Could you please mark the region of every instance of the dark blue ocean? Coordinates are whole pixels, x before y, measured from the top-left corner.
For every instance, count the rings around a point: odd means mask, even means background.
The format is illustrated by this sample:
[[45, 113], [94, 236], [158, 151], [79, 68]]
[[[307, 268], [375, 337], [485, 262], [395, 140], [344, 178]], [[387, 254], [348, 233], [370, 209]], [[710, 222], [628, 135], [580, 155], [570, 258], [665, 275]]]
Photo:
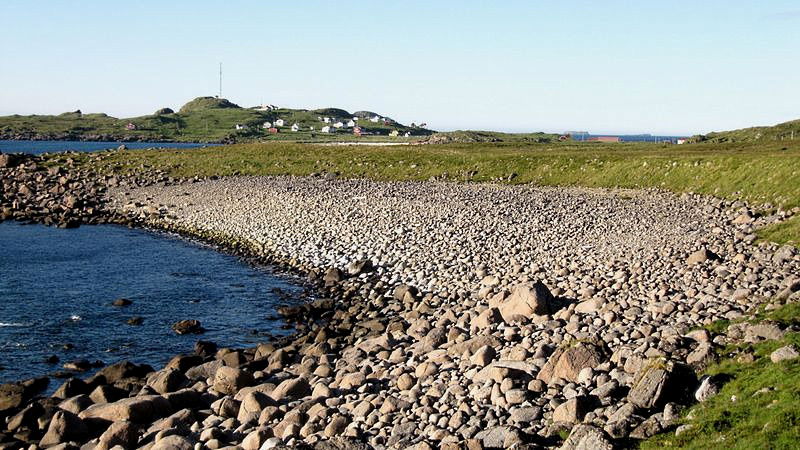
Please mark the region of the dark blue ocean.
[[[249, 346], [268, 340], [269, 335], [287, 334], [282, 322], [274, 319], [276, 306], [297, 302], [302, 290], [296, 279], [274, 273], [268, 267], [256, 267], [206, 246], [172, 235], [111, 225], [91, 226], [69, 229], [3, 222], [0, 228], [0, 383], [59, 371], [64, 362], [80, 359], [110, 363], [124, 359], [159, 366], [176, 354], [191, 352], [197, 339], [210, 340], [221, 346]], [[198, 319], [207, 330], [204, 334], [178, 336], [171, 329], [172, 323], [185, 319]], [[133, 301], [129, 307], [115, 307], [110, 304], [119, 297]], [[144, 319], [140, 326], [128, 325], [126, 321], [135, 315]], [[59, 358], [59, 364], [49, 364], [44, 360], [53, 354]]]
[[129, 149], [162, 148], [194, 148], [213, 145], [216, 144], [182, 143], [135, 142], [94, 142], [72, 141], [26, 141], [0, 140], [0, 152], [5, 153], [20, 153], [39, 154], [49, 152], [78, 151], [83, 152], [91, 152], [117, 148], [121, 145], [125, 145]]

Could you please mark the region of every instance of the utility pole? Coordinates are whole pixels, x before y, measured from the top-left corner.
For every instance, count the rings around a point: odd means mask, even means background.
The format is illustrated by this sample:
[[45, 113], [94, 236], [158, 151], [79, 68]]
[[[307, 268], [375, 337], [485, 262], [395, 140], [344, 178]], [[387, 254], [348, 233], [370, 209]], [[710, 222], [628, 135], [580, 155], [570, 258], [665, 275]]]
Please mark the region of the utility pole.
[[218, 98], [222, 99], [222, 64], [220, 61], [219, 66], [219, 91]]

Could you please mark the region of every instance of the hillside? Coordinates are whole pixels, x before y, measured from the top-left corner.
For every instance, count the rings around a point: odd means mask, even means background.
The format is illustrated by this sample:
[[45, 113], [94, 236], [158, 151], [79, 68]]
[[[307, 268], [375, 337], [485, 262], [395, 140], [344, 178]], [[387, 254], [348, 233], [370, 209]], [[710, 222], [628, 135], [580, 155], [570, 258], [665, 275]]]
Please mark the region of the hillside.
[[549, 134], [541, 132], [533, 133], [507, 133], [491, 131], [460, 130], [449, 132], [441, 132], [435, 133], [423, 140], [422, 142], [432, 144], [463, 143], [481, 143], [504, 142], [523, 143], [521, 142], [538, 143], [544, 143], [557, 141], [559, 136], [555, 134]]
[[[395, 130], [399, 136], [425, 136], [432, 133], [427, 129], [403, 125], [385, 116], [373, 113], [365, 114], [361, 111], [353, 113], [337, 108], [329, 108], [314, 110], [267, 107], [244, 108], [226, 99], [211, 97], [199, 97], [185, 104], [176, 112], [169, 108], [162, 108], [150, 115], [126, 118], [116, 118], [103, 113], [83, 114], [80, 110], [56, 115], [16, 115], [0, 117], [0, 139], [123, 141], [232, 142], [271, 140], [281, 140], [320, 141], [354, 139], [353, 126], [347, 126], [350, 121], [361, 127], [364, 136], [388, 136]], [[322, 127], [342, 121], [342, 127], [338, 129], [330, 126], [330, 133], [321, 133]], [[273, 132], [263, 126], [267, 121], [274, 128]], [[291, 131], [294, 123], [298, 125], [298, 131]], [[324, 123], [323, 118], [328, 118], [330, 123]], [[283, 119], [283, 125], [275, 124]]]
[[730, 142], [745, 142], [776, 141], [791, 140], [796, 139], [800, 140], [800, 119], [782, 123], [772, 126], [766, 126], [752, 127], [734, 130], [718, 132], [712, 132], [705, 135], [694, 136], [691, 140], [694, 142], [713, 142], [717, 143]]

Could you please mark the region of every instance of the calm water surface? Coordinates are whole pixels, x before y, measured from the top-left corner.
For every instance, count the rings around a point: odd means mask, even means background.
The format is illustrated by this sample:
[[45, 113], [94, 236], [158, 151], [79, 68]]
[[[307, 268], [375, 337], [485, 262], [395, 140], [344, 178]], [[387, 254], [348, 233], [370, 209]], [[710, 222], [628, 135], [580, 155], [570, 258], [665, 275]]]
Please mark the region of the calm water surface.
[[[223, 346], [243, 346], [263, 342], [266, 334], [284, 334], [281, 322], [266, 318], [274, 315], [276, 305], [289, 302], [280, 291], [299, 294], [300, 289], [292, 280], [246, 264], [234, 257], [217, 252], [210, 248], [168, 235], [116, 226], [83, 226], [77, 229], [66, 230], [42, 226], [0, 222], [0, 367], [0, 381], [17, 380], [58, 370], [63, 362], [82, 358], [109, 363], [124, 359], [158, 366], [176, 354], [190, 352], [197, 339], [212, 340]], [[173, 323], [183, 319], [198, 319], [207, 330], [206, 334], [178, 336], [169, 329]], [[110, 306], [116, 298], [128, 298], [134, 303], [126, 307]], [[144, 319], [141, 327], [125, 324], [134, 315]], [[57, 355], [62, 363], [50, 364], [43, 361], [50, 355]], [[67, 343], [75, 348], [64, 350]]]
[[0, 152], [7, 153], [20, 153], [39, 154], [49, 152], [59, 152], [68, 151], [91, 152], [104, 150], [113, 148], [114, 149], [124, 144], [129, 149], [139, 149], [159, 147], [166, 148], [194, 148], [214, 145], [216, 144], [184, 143], [133, 142], [94, 142], [72, 141], [26, 141], [0, 140]]

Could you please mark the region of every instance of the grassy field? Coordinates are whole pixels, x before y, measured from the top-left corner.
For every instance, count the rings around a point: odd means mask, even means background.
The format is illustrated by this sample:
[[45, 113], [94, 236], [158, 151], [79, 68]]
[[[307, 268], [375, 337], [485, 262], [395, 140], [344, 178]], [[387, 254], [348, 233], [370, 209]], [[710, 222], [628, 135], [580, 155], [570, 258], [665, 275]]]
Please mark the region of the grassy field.
[[794, 120], [771, 126], [766, 126], [752, 127], [734, 130], [718, 132], [713, 132], [694, 138], [694, 140], [720, 143], [729, 142], [791, 142], [795, 140], [800, 141], [800, 120]]
[[[642, 449], [685, 448], [705, 449], [710, 448], [743, 449], [788, 449], [797, 448], [800, 429], [800, 359], [773, 363], [768, 356], [776, 349], [788, 345], [800, 346], [800, 333], [790, 331], [783, 339], [752, 345], [730, 346], [719, 351], [720, 355], [737, 354], [753, 354], [755, 360], [751, 362], [735, 357], [724, 358], [705, 372], [710, 375], [722, 375], [732, 378], [716, 396], [691, 408], [681, 421], [692, 426], [689, 430], [677, 436], [672, 432], [664, 433], [641, 444]], [[790, 303], [772, 312], [757, 315], [751, 322], [766, 320], [779, 323], [790, 327], [800, 325], [800, 304]]]

